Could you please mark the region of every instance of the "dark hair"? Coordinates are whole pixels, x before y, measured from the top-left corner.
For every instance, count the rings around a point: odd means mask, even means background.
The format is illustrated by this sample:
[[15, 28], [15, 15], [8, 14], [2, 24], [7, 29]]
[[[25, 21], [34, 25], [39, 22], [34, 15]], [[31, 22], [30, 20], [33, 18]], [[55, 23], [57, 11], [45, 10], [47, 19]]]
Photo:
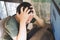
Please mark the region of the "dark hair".
[[[33, 9], [29, 6], [33, 6], [29, 3], [27, 2], [22, 2], [20, 5], [19, 4], [17, 8], [16, 11], [17, 12], [20, 14], [21, 10], [21, 7], [23, 7], [23, 12], [27, 6], [29, 10], [30, 9]], [[33, 12], [32, 10], [28, 13]]]
[[[30, 9], [31, 11], [29, 13], [34, 11], [31, 10], [32, 8], [29, 6], [33, 6], [29, 3], [27, 2], [23, 2], [19, 5], [18, 6], [16, 10], [17, 13], [18, 11], [19, 15], [21, 11], [21, 7], [23, 7], [23, 12], [27, 6], [29, 10]], [[35, 18], [33, 18], [31, 22], [31, 23], [35, 22]]]

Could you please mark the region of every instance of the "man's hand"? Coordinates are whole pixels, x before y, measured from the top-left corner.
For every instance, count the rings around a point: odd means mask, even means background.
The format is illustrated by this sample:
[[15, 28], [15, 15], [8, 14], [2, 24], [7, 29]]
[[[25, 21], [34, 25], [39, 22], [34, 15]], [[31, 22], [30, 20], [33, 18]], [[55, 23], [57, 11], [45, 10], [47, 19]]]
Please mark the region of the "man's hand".
[[18, 16], [20, 20], [20, 22], [25, 22], [26, 23], [28, 19], [31, 14], [27, 14], [30, 12], [30, 8], [29, 10], [27, 6], [23, 12], [23, 7], [21, 7], [21, 13], [19, 14], [17, 13]]
[[34, 9], [32, 9], [33, 13], [33, 17], [36, 18], [37, 14], [36, 16], [36, 12], [33, 6], [29, 6]]
[[44, 27], [45, 25], [45, 24], [43, 19], [38, 17], [36, 14], [36, 12], [33, 6], [31, 6], [33, 9], [32, 8], [33, 12], [33, 16], [36, 20], [36, 23], [41, 26]]

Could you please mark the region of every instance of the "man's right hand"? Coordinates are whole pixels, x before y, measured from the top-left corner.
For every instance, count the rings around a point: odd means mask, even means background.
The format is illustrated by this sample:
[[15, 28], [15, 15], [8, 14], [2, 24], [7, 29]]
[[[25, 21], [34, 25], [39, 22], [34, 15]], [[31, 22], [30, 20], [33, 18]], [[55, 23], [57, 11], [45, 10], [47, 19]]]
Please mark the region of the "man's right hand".
[[23, 12], [23, 7], [21, 7], [21, 13], [19, 14], [17, 13], [18, 16], [20, 20], [20, 22], [22, 22], [26, 23], [28, 19], [31, 14], [27, 14], [30, 12], [30, 8], [29, 10], [27, 6]]

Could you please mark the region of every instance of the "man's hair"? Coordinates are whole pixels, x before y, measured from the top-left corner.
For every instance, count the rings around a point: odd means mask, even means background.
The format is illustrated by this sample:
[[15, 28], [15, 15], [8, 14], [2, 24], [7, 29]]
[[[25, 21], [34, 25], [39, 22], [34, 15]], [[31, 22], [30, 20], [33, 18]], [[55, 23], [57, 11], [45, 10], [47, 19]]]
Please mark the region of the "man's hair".
[[[27, 6], [29, 8], [27, 9], [30, 9], [30, 12], [28, 14], [31, 12], [33, 12], [31, 9], [33, 9], [29, 6], [33, 6], [29, 3], [27, 2], [23, 2], [19, 5], [18, 6], [16, 10], [16, 13], [17, 11], [20, 15], [21, 11], [21, 7], [23, 7], [23, 12]], [[31, 22], [31, 23], [35, 22], [35, 18], [33, 18]]]
[[[18, 6], [16, 10], [17, 13], [18, 11], [19, 15], [21, 11], [21, 7], [23, 7], [23, 12], [27, 6], [28, 8], [29, 9], [33, 9], [29, 6], [33, 6], [29, 3], [27, 2], [23, 2], [19, 5]], [[33, 11], [31, 10], [31, 11], [29, 13]]]

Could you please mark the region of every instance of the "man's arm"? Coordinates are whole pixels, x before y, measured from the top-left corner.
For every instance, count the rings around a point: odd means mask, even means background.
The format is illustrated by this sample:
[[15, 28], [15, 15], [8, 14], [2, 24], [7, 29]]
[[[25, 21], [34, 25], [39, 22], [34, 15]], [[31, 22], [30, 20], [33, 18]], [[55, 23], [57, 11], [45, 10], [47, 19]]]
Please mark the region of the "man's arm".
[[34, 22], [42, 27], [45, 27], [45, 23], [43, 19], [38, 17], [37, 14], [34, 18], [36, 19], [36, 22]]
[[34, 19], [35, 17], [36, 21], [35, 23], [36, 23], [42, 27], [46, 26], [45, 25], [45, 23], [43, 19], [38, 17], [36, 14], [36, 12], [34, 8], [33, 6], [30, 7], [33, 7], [32, 11], [33, 10]]
[[22, 22], [20, 22], [20, 26], [18, 36], [18, 38], [16, 39], [21, 40], [26, 40], [27, 38], [27, 34], [26, 27], [26, 23]]
[[21, 13], [19, 15], [17, 12], [17, 16], [18, 16], [20, 21], [19, 24], [20, 24], [19, 28], [19, 32], [17, 38], [16, 36], [16, 40], [27, 40], [27, 34], [26, 27], [27, 21], [29, 17], [31, 14], [27, 14], [30, 12], [30, 8], [29, 10], [27, 6], [23, 12], [23, 6], [21, 9]]

